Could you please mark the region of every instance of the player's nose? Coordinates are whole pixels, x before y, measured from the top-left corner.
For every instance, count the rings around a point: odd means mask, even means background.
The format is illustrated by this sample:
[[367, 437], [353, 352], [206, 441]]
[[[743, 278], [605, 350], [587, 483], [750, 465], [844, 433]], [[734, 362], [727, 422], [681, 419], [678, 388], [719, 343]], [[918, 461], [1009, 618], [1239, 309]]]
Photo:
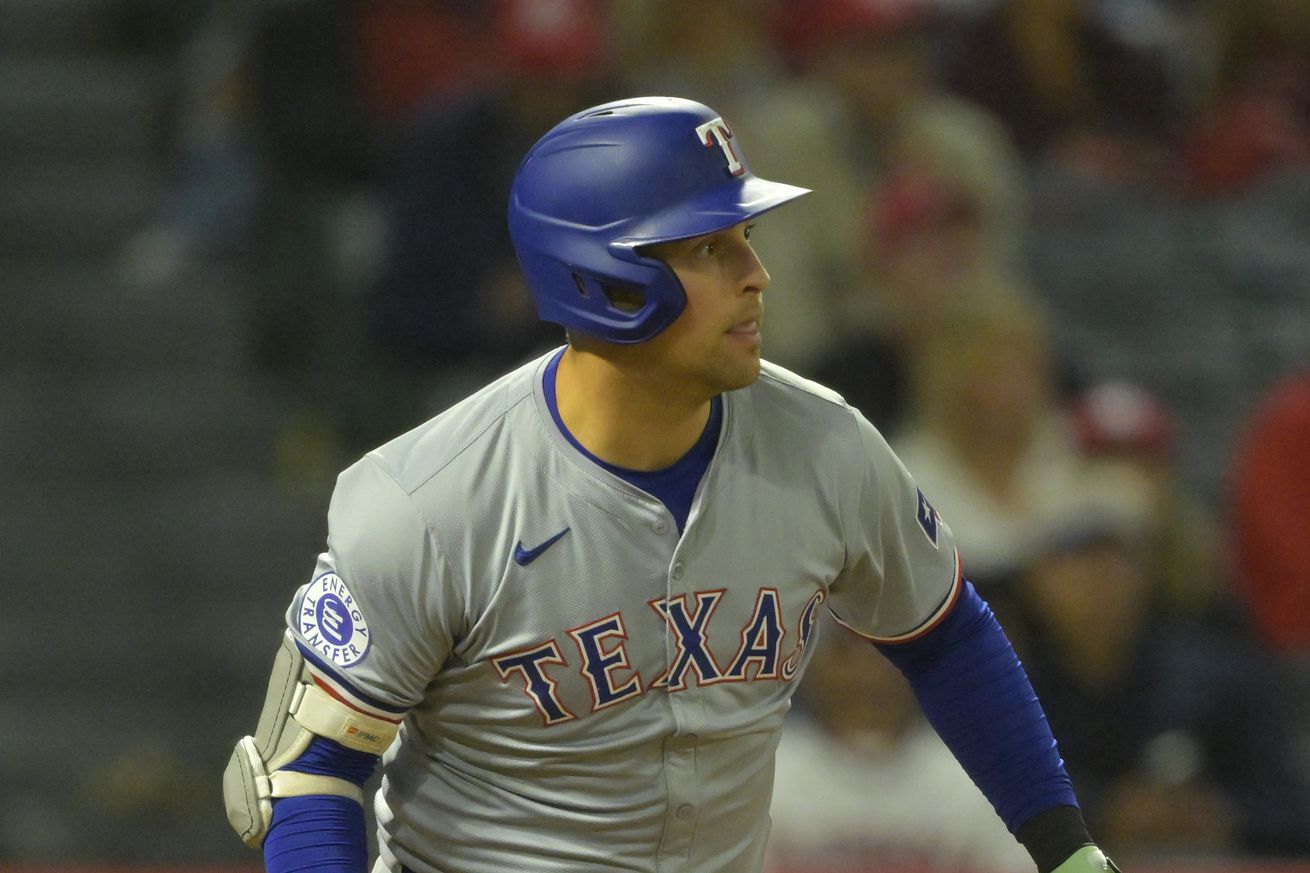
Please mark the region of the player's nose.
[[742, 273], [741, 280], [742, 289], [747, 292], [763, 292], [771, 282], [771, 278], [758, 255], [748, 243], [744, 248], [741, 264]]

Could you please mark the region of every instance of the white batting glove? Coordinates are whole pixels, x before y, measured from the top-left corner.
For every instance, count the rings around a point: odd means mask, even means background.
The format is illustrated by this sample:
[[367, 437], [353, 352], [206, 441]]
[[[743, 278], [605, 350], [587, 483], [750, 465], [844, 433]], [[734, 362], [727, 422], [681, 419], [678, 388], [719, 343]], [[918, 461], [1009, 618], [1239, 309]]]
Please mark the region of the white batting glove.
[[1119, 869], [1097, 846], [1086, 846], [1076, 852], [1051, 873], [1104, 873], [1108, 871], [1115, 873], [1120, 873]]

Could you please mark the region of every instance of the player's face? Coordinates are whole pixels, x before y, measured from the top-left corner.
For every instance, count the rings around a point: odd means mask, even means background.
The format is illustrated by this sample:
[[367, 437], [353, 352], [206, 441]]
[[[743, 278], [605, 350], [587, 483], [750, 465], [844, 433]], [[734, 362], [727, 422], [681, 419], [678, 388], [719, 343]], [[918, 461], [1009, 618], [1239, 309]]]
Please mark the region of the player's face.
[[682, 314], [666, 329], [646, 344], [670, 375], [711, 395], [750, 385], [759, 374], [763, 316], [762, 293], [771, 280], [750, 243], [751, 224], [743, 223], [710, 235], [653, 246], [648, 254], [665, 261], [676, 273], [687, 295], [687, 304]]

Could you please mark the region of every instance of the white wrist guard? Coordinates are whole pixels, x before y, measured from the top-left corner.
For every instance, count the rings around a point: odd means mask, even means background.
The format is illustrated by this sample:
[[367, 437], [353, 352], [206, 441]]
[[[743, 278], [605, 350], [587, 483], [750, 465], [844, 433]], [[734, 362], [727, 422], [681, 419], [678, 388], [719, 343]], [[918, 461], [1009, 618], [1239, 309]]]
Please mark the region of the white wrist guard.
[[315, 735], [331, 739], [349, 748], [380, 756], [395, 738], [399, 725], [359, 712], [328, 694], [315, 684], [289, 631], [277, 652], [264, 705], [254, 736], [243, 737], [238, 743], [223, 775], [223, 790], [229, 823], [247, 845], [256, 848], [261, 845], [271, 823], [273, 798], [318, 794], [339, 795], [363, 803], [362, 789], [345, 779], [279, 769], [301, 757]]

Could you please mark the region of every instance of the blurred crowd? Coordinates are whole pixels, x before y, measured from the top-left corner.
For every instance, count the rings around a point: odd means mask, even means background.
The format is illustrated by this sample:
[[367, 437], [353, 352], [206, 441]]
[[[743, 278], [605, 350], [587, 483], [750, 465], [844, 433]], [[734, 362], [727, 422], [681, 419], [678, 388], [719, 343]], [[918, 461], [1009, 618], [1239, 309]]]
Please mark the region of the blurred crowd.
[[[169, 200], [120, 255], [122, 276], [148, 292], [217, 263], [242, 273], [256, 337], [250, 361], [290, 399], [276, 464], [288, 480], [323, 485], [354, 455], [420, 422], [487, 379], [563, 339], [560, 329], [538, 322], [519, 278], [504, 220], [509, 181], [528, 146], [569, 112], [622, 96], [664, 92], [716, 107], [738, 135], [754, 172], [817, 192], [758, 225], [756, 244], [771, 275], [764, 356], [839, 390], [884, 432], [957, 536], [966, 570], [1012, 637], [1045, 705], [1096, 837], [1126, 860], [1204, 854], [1310, 857], [1310, 3], [1283, 0], [188, 0], [141, 32], [178, 70], [166, 147], [175, 172]], [[895, 861], [959, 870], [1025, 871], [1029, 863], [918, 716], [912, 696], [874, 652], [831, 626], [781, 749], [773, 838], [775, 870], [858, 871]]]

